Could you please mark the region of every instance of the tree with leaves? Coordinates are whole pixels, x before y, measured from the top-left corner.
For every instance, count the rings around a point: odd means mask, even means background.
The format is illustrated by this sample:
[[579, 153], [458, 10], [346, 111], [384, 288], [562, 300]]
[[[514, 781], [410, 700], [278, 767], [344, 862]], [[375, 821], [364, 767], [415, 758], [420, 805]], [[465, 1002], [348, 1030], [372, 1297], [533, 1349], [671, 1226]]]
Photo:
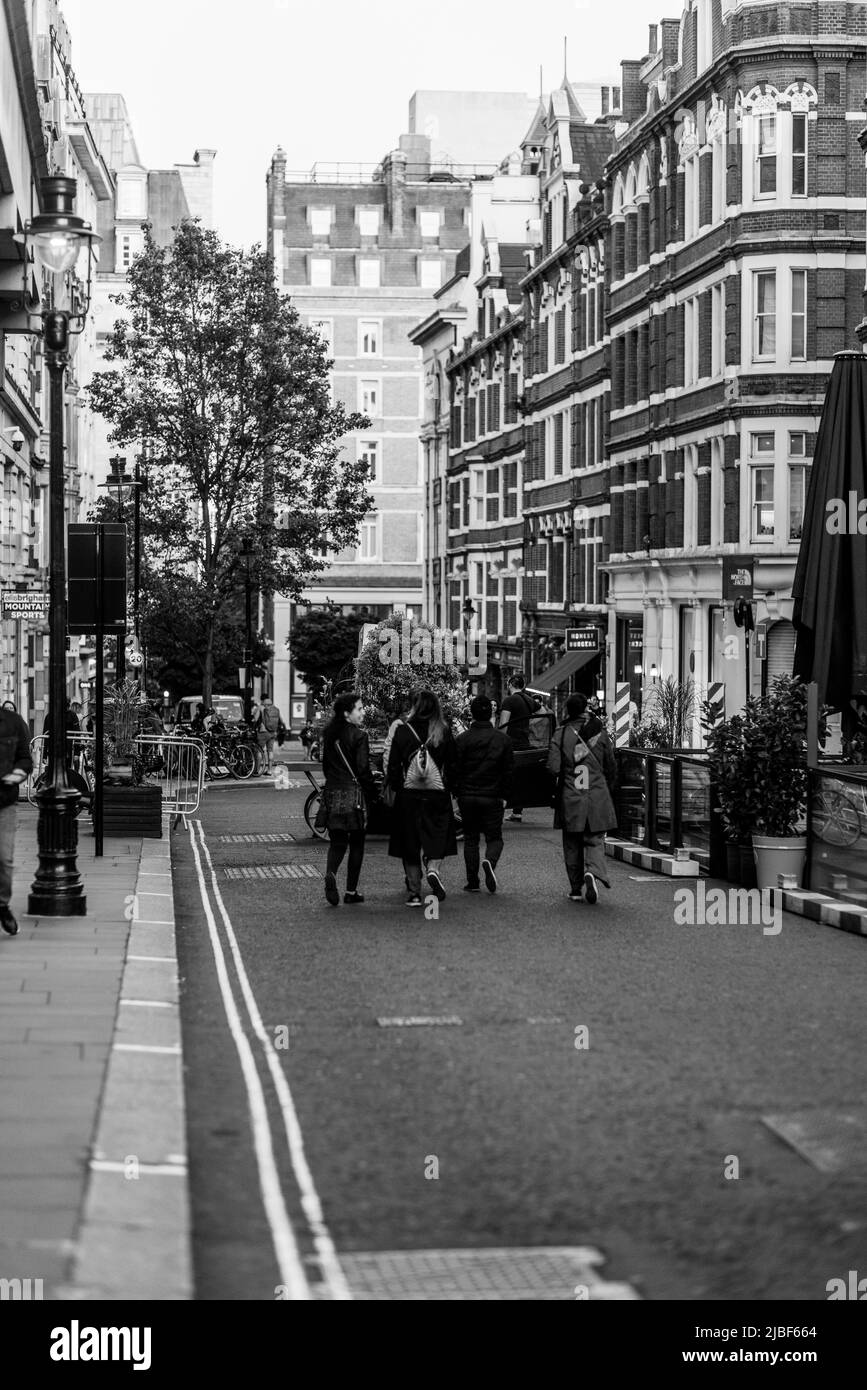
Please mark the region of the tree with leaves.
[[293, 597], [325, 566], [323, 551], [357, 543], [359, 522], [373, 504], [365, 487], [368, 465], [345, 456], [341, 446], [347, 433], [368, 427], [368, 420], [330, 399], [329, 362], [320, 335], [302, 324], [293, 305], [276, 290], [272, 259], [258, 246], [249, 251], [230, 247], [196, 221], [183, 221], [168, 248], [159, 248], [146, 226], [144, 248], [129, 270], [127, 291], [114, 299], [126, 316], [117, 320], [107, 345], [108, 370], [96, 374], [87, 389], [91, 406], [111, 424], [110, 440], [118, 446], [142, 448], [151, 482], [141, 499], [142, 543], [147, 560], [145, 584], [169, 586], [185, 575], [196, 585], [195, 619], [201, 626], [203, 700], [211, 701], [221, 615], [243, 591], [246, 571], [240, 543], [245, 535], [253, 539], [252, 581], [266, 597], [280, 592]]
[[287, 639], [287, 643], [293, 663], [307, 686], [316, 692], [328, 681], [334, 681], [344, 669], [349, 667], [358, 650], [358, 634], [362, 620], [353, 614], [344, 615], [336, 605], [330, 604], [324, 608], [312, 611], [297, 618]]

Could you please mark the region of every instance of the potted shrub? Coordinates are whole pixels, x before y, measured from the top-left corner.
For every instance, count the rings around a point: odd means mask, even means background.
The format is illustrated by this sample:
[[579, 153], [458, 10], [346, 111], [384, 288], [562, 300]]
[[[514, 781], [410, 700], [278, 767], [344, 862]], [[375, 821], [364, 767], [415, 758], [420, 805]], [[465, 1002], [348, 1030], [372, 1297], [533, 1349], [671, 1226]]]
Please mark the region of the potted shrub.
[[752, 838], [759, 888], [777, 888], [779, 874], [794, 874], [800, 885], [806, 860], [807, 841], [804, 833], [808, 782], [806, 755], [807, 687], [794, 677], [777, 677], [768, 695], [751, 703], [746, 715], [744, 739], [747, 775], [753, 779], [753, 802], [755, 809]]
[[138, 707], [141, 700], [140, 687], [137, 680], [126, 680], [116, 684], [105, 707], [105, 775], [102, 795], [103, 805], [103, 829], [106, 836], [161, 838], [162, 832], [162, 792], [159, 785], [145, 783], [143, 761], [134, 743], [138, 732]]
[[726, 849], [726, 869], [729, 880], [750, 887], [755, 886], [755, 868], [751, 839], [752, 822], [755, 810], [752, 799], [752, 782], [747, 770], [744, 746], [744, 716], [737, 715], [712, 727], [706, 724], [706, 744], [713, 785], [722, 822]]
[[807, 689], [797, 678], [779, 676], [766, 696], [748, 699], [743, 713], [721, 723], [708, 733], [707, 744], [727, 840], [742, 847], [747, 836], [752, 843], [758, 888], [777, 888], [779, 874], [793, 874], [800, 883], [806, 858], [807, 841], [803, 832], [807, 793], [806, 740]]

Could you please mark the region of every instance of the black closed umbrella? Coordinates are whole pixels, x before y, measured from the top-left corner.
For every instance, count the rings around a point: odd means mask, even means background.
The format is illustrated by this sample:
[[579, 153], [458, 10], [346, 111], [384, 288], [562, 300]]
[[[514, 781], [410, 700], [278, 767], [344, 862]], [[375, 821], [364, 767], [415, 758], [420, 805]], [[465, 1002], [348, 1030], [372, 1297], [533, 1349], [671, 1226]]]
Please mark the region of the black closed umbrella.
[[857, 723], [857, 707], [867, 704], [867, 355], [849, 350], [836, 355], [826, 395], [807, 492], [801, 543], [792, 589], [794, 602], [793, 619], [797, 632], [794, 673], [804, 681], [817, 683], [820, 701], [843, 712], [844, 732], [851, 732]]

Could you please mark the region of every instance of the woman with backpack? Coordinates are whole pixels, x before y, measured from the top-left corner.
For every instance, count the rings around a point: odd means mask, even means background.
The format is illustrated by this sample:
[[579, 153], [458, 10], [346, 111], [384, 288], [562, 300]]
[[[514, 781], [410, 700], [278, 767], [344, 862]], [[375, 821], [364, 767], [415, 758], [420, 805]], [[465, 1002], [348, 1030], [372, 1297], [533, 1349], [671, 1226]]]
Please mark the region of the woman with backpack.
[[597, 879], [610, 889], [604, 846], [604, 834], [617, 826], [617, 816], [612, 797], [616, 776], [616, 762], [610, 739], [601, 721], [589, 711], [587, 695], [575, 693], [568, 697], [566, 721], [555, 734], [550, 745], [546, 770], [556, 778], [554, 827], [562, 830], [564, 861], [570, 885], [570, 901], [581, 901], [583, 888], [585, 901], [592, 905], [598, 901]]
[[322, 765], [325, 778], [322, 805], [330, 842], [325, 872], [325, 897], [331, 906], [338, 906], [340, 901], [336, 875], [348, 850], [347, 876], [343, 904], [362, 904], [365, 898], [357, 891], [364, 855], [368, 803], [377, 800], [377, 788], [370, 767], [368, 734], [362, 730], [364, 712], [361, 698], [354, 692], [339, 696], [333, 704], [333, 717], [324, 732]]
[[430, 889], [440, 902], [446, 895], [441, 876], [442, 859], [458, 852], [451, 796], [456, 766], [456, 748], [454, 739], [444, 719], [438, 698], [431, 690], [423, 689], [417, 693], [405, 721], [394, 731], [385, 776], [386, 786], [396, 799], [388, 855], [403, 861], [408, 893], [408, 906], [422, 906], [421, 881], [423, 859]]

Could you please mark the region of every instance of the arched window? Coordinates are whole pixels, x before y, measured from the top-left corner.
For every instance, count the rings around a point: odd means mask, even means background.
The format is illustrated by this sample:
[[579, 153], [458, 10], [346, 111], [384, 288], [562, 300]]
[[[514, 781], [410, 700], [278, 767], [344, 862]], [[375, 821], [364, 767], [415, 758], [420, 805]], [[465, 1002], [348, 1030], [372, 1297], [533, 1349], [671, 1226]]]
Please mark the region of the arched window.
[[744, 182], [744, 203], [773, 200], [777, 202], [808, 196], [809, 191], [809, 153], [810, 129], [817, 116], [818, 97], [813, 87], [804, 80], [797, 80], [782, 93], [769, 84], [763, 84], [752, 89], [743, 102]]

